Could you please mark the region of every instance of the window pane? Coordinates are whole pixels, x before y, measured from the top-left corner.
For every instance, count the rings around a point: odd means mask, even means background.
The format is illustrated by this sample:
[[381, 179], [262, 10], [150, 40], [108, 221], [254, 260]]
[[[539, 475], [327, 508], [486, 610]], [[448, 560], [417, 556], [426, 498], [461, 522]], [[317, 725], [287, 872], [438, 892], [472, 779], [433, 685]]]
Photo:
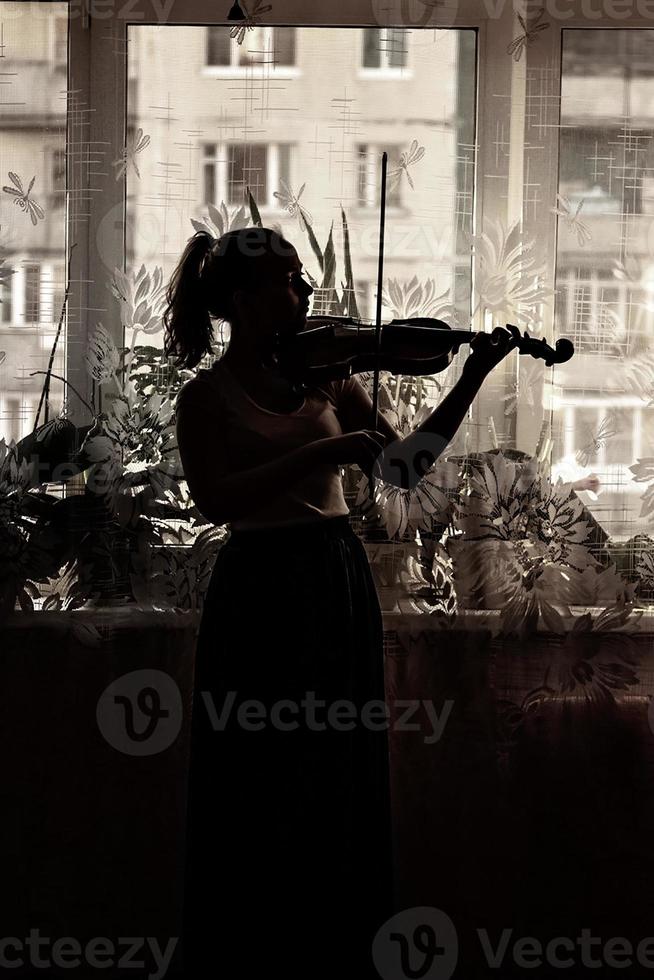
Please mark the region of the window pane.
[[40, 318], [40, 300], [41, 278], [41, 270], [39, 265], [29, 265], [25, 267], [25, 301], [24, 305], [25, 313], [25, 322], [30, 323], [37, 322]]
[[[46, 371], [55, 335], [52, 312], [56, 277], [52, 270], [65, 262], [65, 190], [66, 73], [56, 67], [60, 60], [66, 61], [67, 3], [0, 3], [0, 23], [2, 27], [2, 72], [6, 82], [0, 110], [0, 167], [4, 189], [0, 196], [0, 274], [2, 306], [0, 312], [0, 350], [6, 355], [0, 364], [0, 437], [17, 440], [28, 434], [34, 423], [44, 377], [33, 372]], [[49, 417], [59, 414], [64, 404], [62, 382], [51, 379]], [[64, 376], [65, 335], [57, 347], [52, 372]], [[47, 421], [43, 410], [39, 422]]]
[[12, 285], [10, 279], [8, 279], [0, 284], [0, 299], [1, 303], [0, 310], [1, 318], [3, 323], [9, 323], [12, 319]]
[[203, 170], [203, 203], [215, 203], [216, 197], [215, 163], [205, 163]]
[[378, 68], [380, 64], [381, 43], [380, 38], [380, 31], [377, 29], [366, 28], [363, 32], [363, 39], [364, 43], [363, 50], [363, 67], [372, 68]]
[[207, 65], [224, 65], [228, 66], [230, 64], [231, 40], [228, 27], [207, 27]]
[[357, 146], [357, 195], [359, 207], [379, 208], [378, 191], [381, 181], [381, 160], [383, 152], [388, 153], [386, 202], [388, 207], [399, 207], [401, 203], [402, 169], [401, 164], [403, 150], [401, 146], [388, 144]]
[[[390, 88], [358, 77], [359, 52], [380, 50], [379, 30], [301, 27], [292, 32], [302, 53], [301, 77], [279, 79], [272, 90], [265, 78], [246, 75], [235, 84], [233, 78], [205, 80], [193, 71], [197, 32], [205, 28], [133, 25], [129, 33], [146, 32], [148, 44], [129, 44], [130, 75], [139, 81], [127, 110], [152, 141], [143, 156], [140, 180], [128, 169], [128, 217], [134, 224], [137, 247], [128, 259], [138, 270], [143, 262], [165, 263], [164, 273], [169, 274], [193, 229], [189, 220], [209, 217], [202, 207], [210, 193], [217, 208], [223, 201], [232, 211], [245, 202], [244, 189], [249, 184], [265, 219], [278, 221], [280, 182], [294, 180], [293, 195], [305, 185], [298, 207], [288, 199], [282, 229], [297, 245], [314, 279], [320, 276], [301, 216], [309, 214], [315, 236], [324, 249], [332, 224], [337, 258], [336, 283], [343, 279], [341, 203], [348, 219], [355, 283], [375, 281], [377, 257], [373, 242], [378, 226], [381, 150], [390, 150], [387, 204], [403, 206], [402, 232], [387, 235], [384, 292], [386, 316], [447, 314], [448, 305], [455, 306], [467, 324], [470, 298], [470, 249], [466, 236], [471, 232], [474, 161], [474, 31], [441, 30], [384, 32], [385, 58], [395, 47], [411, 49], [412, 79]], [[175, 180], [197, 189], [189, 198], [198, 203], [186, 212], [180, 204], [167, 218], [160, 242], [137, 231], [154, 199], [171, 200], [171, 169], [162, 172], [153, 162], [162, 158], [177, 166]], [[159, 119], [155, 70], [135, 63], [141, 50], [153, 51], [163, 69], [177, 58], [187, 67], [176, 85], [171, 113], [179, 122]], [[204, 168], [202, 147], [210, 140], [218, 145], [215, 189]], [[424, 106], [417, 121], [400, 124], [410, 103]], [[197, 132], [197, 168], [188, 152], [188, 131]], [[370, 147], [370, 171], [362, 174], [360, 165], [360, 147]], [[264, 33], [254, 30], [245, 51], [262, 47]], [[277, 146], [277, 173], [266, 149]], [[291, 31], [278, 29], [277, 42]], [[202, 107], [193, 123], [192, 106]], [[271, 200], [275, 203], [274, 213], [265, 209]], [[215, 121], [206, 108], [215, 106]], [[318, 307], [324, 298], [318, 294], [314, 303]], [[347, 96], [337, 95], [346, 84]]]
[[291, 144], [283, 143], [278, 145], [279, 173], [279, 179], [284, 181], [287, 184], [289, 184], [291, 177], [290, 163], [291, 159]]
[[231, 144], [228, 148], [228, 203], [242, 205], [246, 200], [248, 186], [256, 200], [267, 202], [268, 197], [267, 184], [267, 173], [268, 147], [260, 144]]
[[[638, 417], [648, 421], [642, 410], [651, 398], [651, 339], [654, 328], [654, 268], [648, 244], [654, 199], [654, 117], [644, 108], [654, 97], [654, 79], [648, 62], [654, 49], [654, 30], [564, 30], [558, 211], [556, 329], [576, 342], [576, 357], [556, 371], [560, 397], [557, 411], [564, 414], [574, 405], [575, 459], [561, 448], [554, 472], [585, 474], [596, 471], [603, 483], [598, 501], [589, 503], [614, 539], [625, 539], [643, 529], [641, 513], [643, 485], [635, 484], [630, 467], [640, 457], [654, 454], [653, 431], [643, 423], [635, 440]], [[599, 76], [606, 79], [606, 91], [611, 93], [611, 106], [597, 98]]]
[[564, 75], [619, 77], [627, 70], [635, 76], [648, 76], [654, 74], [654, 35], [651, 30], [614, 30], [581, 29], [566, 31], [562, 55]]
[[241, 43], [237, 45], [237, 59], [239, 65], [255, 65], [272, 64], [274, 55], [272, 44], [272, 34], [270, 30], [262, 26], [257, 26], [246, 32]]
[[386, 33], [386, 48], [389, 67], [405, 67], [407, 62], [407, 50], [408, 34], [406, 30], [398, 29], [389, 29]]
[[[198, 60], [204, 53], [200, 26], [132, 25], [128, 28], [129, 74], [138, 81], [127, 107], [134, 124], [150, 137], [150, 144], [138, 157], [140, 179], [131, 166], [127, 172], [127, 218], [134, 230], [132, 250], [128, 254], [127, 270], [162, 266], [166, 282], [194, 230], [191, 220], [212, 223], [206, 200], [210, 193], [225, 228], [234, 220], [239, 207], [247, 202], [244, 192], [249, 184], [265, 225], [277, 225], [298, 250], [302, 262], [316, 283], [323, 279], [309, 232], [324, 252], [331, 232], [336, 258], [334, 289], [316, 289], [311, 312], [333, 312], [334, 291], [345, 296], [345, 311], [373, 317], [376, 308], [381, 151], [389, 149], [388, 204], [402, 206], [401, 222], [387, 220], [382, 304], [384, 317], [433, 316], [468, 327], [470, 314], [471, 270], [469, 236], [472, 231], [475, 143], [475, 31], [431, 30], [384, 33], [385, 66], [394, 47], [407, 48], [413, 75], [393, 83], [360, 75], [362, 49], [380, 51], [380, 31], [343, 28], [297, 28], [295, 32], [297, 77], [270, 78], [268, 71], [243, 71], [224, 77], [206, 77]], [[171, 88], [167, 113], [160, 113], [159, 80], [174, 62], [185, 65]], [[270, 32], [263, 29], [246, 33], [238, 58], [264, 51]], [[341, 207], [347, 219], [354, 285], [347, 287]], [[216, 144], [215, 187], [211, 186], [204, 146]], [[459, 364], [438, 378], [445, 391], [455, 382]], [[150, 333], [147, 344], [162, 348], [162, 331]], [[292, 36], [285, 27], [275, 32], [276, 44]], [[361, 173], [362, 147], [366, 148], [369, 170]], [[138, 64], [139, 52], [151, 51], [148, 64]], [[406, 113], [410, 105], [420, 106], [420, 112]], [[227, 225], [220, 205], [226, 205]]]
[[369, 182], [368, 172], [368, 149], [366, 145], [358, 145], [356, 152], [357, 156], [356, 160], [357, 176], [357, 203], [359, 207], [365, 207], [367, 199], [367, 186]]
[[54, 148], [52, 151], [51, 163], [52, 167], [51, 178], [51, 194], [50, 201], [51, 207], [55, 208], [64, 207], [66, 200], [66, 153], [65, 149]]
[[276, 65], [287, 66], [291, 66], [295, 65], [295, 51], [296, 29], [289, 27], [273, 27], [274, 47], [274, 59]]

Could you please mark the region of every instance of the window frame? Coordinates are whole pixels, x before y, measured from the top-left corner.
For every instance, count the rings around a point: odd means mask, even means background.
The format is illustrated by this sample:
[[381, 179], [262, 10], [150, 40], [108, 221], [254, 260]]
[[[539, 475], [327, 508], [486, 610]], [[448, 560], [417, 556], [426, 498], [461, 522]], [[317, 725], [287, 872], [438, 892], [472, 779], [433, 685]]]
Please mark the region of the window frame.
[[[67, 59], [69, 49], [68, 45], [69, 17], [57, 14], [52, 18], [51, 29], [51, 59], [54, 69], [64, 71], [66, 68]], [[63, 58], [59, 57], [60, 52], [59, 45], [60, 38], [57, 33], [58, 29], [63, 29], [64, 22], [66, 26], [65, 30], [66, 32], [65, 53]]]
[[[527, 67], [550, 78], [552, 95], [560, 94], [562, 30], [589, 26], [585, 0], [573, 0], [548, 27], [517, 61], [506, 53], [507, 44], [522, 30], [512, 6], [459, 0], [453, 15], [445, 7], [446, 23], [438, 7], [426, 6], [419, 23], [402, 23], [400, 0], [384, 5], [366, 0], [353, 0], [345, 6], [338, 0], [327, 0], [321, 5], [308, 5], [298, 0], [278, 0], [265, 18], [265, 26], [340, 27], [472, 28], [477, 32], [477, 106], [473, 220], [476, 234], [498, 221], [506, 227], [521, 217], [523, 238], [536, 240], [547, 262], [547, 282], [555, 284], [556, 217], [551, 211], [558, 187], [558, 103], [554, 97], [537, 119], [525, 112], [522, 121], [516, 108], [527, 100]], [[82, 140], [96, 151], [103, 164], [77, 155], [68, 172], [71, 208], [67, 212], [67, 241], [77, 245], [71, 255], [71, 281], [68, 310], [67, 370], [69, 379], [86, 398], [94, 394], [84, 366], [84, 350], [98, 320], [122, 343], [120, 313], [106, 289], [109, 253], [112, 265], [125, 271], [125, 175], [116, 181], [110, 162], [122, 154], [126, 134], [127, 38], [129, 27], [163, 22], [151, 0], [130, 0], [128, 7], [105, 10], [92, 17], [85, 7], [70, 19], [68, 82], [80, 111], [67, 112], [67, 147]], [[216, 6], [205, 0], [173, 0], [166, 10], [165, 25], [228, 25], [216, 15]], [[591, 28], [652, 27], [652, 19], [636, 11], [619, 19], [597, 12]], [[517, 416], [516, 444], [536, 445], [541, 422]], [[532, 141], [542, 150], [533, 161], [528, 181], [538, 184], [539, 194], [525, 204], [525, 146]], [[545, 336], [553, 337], [554, 308], [544, 307], [541, 326]], [[501, 131], [505, 148], [498, 160], [496, 141]], [[471, 329], [484, 329], [479, 314], [471, 319]], [[481, 419], [498, 407], [490, 401], [487, 412], [479, 405]], [[497, 194], [499, 179], [506, 181], [507, 194]], [[473, 256], [473, 283], [478, 274]], [[103, 255], [97, 246], [102, 232]], [[376, 79], [382, 81], [378, 69], [372, 69]], [[80, 422], [88, 420], [80, 409]], [[480, 401], [490, 397], [481, 392]], [[70, 404], [76, 412], [77, 399]]]

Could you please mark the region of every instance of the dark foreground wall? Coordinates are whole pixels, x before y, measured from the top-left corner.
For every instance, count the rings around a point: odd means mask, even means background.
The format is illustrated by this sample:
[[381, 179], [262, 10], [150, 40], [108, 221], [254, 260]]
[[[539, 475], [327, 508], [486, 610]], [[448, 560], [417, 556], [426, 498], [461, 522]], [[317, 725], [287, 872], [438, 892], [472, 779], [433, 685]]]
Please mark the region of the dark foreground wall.
[[[654, 667], [653, 635], [599, 629], [558, 637], [543, 634], [523, 641], [493, 639], [489, 631], [471, 628], [443, 631], [387, 618], [387, 701], [391, 709], [391, 768], [394, 809], [398, 910], [425, 906], [446, 916], [457, 938], [453, 977], [560, 976], [561, 967], [525, 967], [535, 946], [514, 946], [528, 936], [544, 947], [557, 936], [567, 940], [555, 955], [574, 958], [564, 976], [654, 975], [654, 971], [614, 941], [623, 938], [634, 947], [654, 933], [654, 858], [651, 841], [654, 824], [654, 736], [648, 720]], [[3, 632], [0, 661], [2, 675], [0, 819], [2, 936], [25, 939], [33, 928], [50, 941], [69, 936], [81, 943], [104, 936], [113, 943], [115, 961], [128, 954], [127, 937], [156, 939], [162, 949], [180, 933], [186, 770], [196, 622], [192, 616], [121, 611], [17, 616]], [[37, 976], [146, 976], [155, 972], [145, 948], [128, 955], [146, 960], [146, 969], [39, 970]], [[130, 720], [135, 737], [119, 743], [129, 701], [141, 689], [148, 695]], [[497, 969], [488, 965], [482, 936], [494, 950], [506, 938], [506, 955]], [[579, 938], [585, 928], [592, 934], [595, 965], [586, 967]], [[103, 640], [93, 647], [83, 629], [70, 630], [70, 623], [96, 623]], [[22, 969], [0, 969], [0, 975], [24, 976]], [[450, 950], [440, 951], [442, 980]], [[621, 970], [609, 968], [611, 954], [624, 964]]]

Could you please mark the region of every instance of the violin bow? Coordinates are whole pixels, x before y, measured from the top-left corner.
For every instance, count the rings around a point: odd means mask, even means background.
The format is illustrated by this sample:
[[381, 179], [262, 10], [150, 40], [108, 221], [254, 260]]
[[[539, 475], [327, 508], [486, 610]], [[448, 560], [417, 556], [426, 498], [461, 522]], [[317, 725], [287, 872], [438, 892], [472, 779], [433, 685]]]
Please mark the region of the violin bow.
[[[378, 422], [379, 373], [381, 333], [382, 290], [383, 274], [386, 195], [388, 153], [385, 150], [382, 155], [381, 166], [381, 195], [380, 218], [380, 238], [378, 264], [377, 295], [375, 330], [375, 364], [373, 380], [372, 411], [372, 429], [376, 431]], [[374, 494], [375, 482], [372, 470], [369, 479], [369, 498], [374, 501]]]

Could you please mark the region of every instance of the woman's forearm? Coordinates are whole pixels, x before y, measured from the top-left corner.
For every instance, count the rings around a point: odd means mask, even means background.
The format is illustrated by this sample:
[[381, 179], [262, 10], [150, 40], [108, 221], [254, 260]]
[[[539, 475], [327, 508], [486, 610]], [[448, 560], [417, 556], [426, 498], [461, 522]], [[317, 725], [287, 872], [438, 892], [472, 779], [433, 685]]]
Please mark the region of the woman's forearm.
[[471, 367], [466, 363], [459, 379], [450, 391], [423, 423], [415, 430], [419, 432], [438, 434], [449, 443], [456, 433], [473, 401], [482, 386], [485, 376], [478, 369]]

